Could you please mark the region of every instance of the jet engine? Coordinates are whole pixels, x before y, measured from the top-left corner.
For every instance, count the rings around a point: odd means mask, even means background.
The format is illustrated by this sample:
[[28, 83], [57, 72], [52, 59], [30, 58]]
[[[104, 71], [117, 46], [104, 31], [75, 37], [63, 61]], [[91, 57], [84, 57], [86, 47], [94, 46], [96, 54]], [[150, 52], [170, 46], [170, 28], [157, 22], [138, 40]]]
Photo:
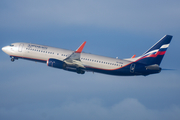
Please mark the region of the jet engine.
[[79, 74], [83, 74], [86, 72], [82, 69], [84, 68], [70, 66], [63, 61], [52, 58], [51, 58], [47, 60], [47, 66], [53, 67], [66, 70], [68, 71], [77, 72]]

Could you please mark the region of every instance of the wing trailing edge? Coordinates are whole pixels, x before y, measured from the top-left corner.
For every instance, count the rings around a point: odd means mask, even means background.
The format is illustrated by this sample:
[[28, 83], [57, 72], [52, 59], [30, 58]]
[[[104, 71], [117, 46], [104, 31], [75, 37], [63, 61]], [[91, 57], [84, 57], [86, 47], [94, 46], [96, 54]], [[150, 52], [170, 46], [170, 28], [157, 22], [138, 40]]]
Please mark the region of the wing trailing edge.
[[86, 41], [82, 43], [79, 48], [75, 51], [69, 56], [63, 60], [67, 65], [76, 67], [77, 68], [85, 68], [80, 59], [81, 53], [86, 43]]

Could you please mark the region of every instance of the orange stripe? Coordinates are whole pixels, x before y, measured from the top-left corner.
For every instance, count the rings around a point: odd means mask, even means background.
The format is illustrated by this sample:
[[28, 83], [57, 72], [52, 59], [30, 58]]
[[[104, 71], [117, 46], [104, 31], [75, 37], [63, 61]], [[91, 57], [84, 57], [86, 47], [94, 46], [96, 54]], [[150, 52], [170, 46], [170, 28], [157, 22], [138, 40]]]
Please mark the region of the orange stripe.
[[88, 66], [86, 67], [96, 69], [103, 70], [117, 70], [127, 66], [133, 63], [134, 62], [131, 62], [127, 64], [121, 67], [120, 67], [113, 69], [105, 69], [93, 67]]

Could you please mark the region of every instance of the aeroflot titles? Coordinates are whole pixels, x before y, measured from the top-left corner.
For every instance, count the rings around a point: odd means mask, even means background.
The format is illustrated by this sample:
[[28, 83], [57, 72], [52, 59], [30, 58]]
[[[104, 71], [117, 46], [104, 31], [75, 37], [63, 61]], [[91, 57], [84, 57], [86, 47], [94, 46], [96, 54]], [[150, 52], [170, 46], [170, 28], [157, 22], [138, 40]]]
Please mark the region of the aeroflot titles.
[[37, 45], [31, 44], [28, 45], [29, 48], [33, 47], [38, 48], [47, 49], [49, 47]]
[[[26, 50], [34, 51], [39, 52], [51, 54], [54, 54], [54, 52], [50, 52], [46, 50], [40, 50], [36, 48], [33, 48], [29, 47], [31, 48], [26, 48]], [[46, 47], [46, 49], [47, 49], [47, 48]]]

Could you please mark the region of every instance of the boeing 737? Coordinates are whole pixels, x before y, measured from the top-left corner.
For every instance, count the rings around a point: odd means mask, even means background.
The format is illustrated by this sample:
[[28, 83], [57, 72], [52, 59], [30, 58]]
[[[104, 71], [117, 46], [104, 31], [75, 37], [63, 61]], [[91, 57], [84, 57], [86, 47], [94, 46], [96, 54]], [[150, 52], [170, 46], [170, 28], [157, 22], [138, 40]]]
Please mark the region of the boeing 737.
[[12, 62], [15, 60], [19, 59], [23, 59], [46, 63], [47, 65], [48, 66], [78, 73], [79, 74], [84, 74], [86, 70], [87, 71], [96, 72], [105, 74], [123, 76], [144, 75], [144, 76], [161, 72], [161, 69], [160, 64], [166, 52], [172, 38], [172, 36], [170, 35], [166, 35], [162, 38], [143, 54], [139, 57], [135, 57], [135, 55], [130, 58], [126, 59], [122, 59], [106, 57], [102, 56], [95, 55], [82, 52], [83, 49], [86, 43], [84, 41], [76, 51], [74, 51], [46, 46], [28, 43], [12, 43], [11, 45], [3, 47], [2, 50], [7, 54], [10, 56]]

